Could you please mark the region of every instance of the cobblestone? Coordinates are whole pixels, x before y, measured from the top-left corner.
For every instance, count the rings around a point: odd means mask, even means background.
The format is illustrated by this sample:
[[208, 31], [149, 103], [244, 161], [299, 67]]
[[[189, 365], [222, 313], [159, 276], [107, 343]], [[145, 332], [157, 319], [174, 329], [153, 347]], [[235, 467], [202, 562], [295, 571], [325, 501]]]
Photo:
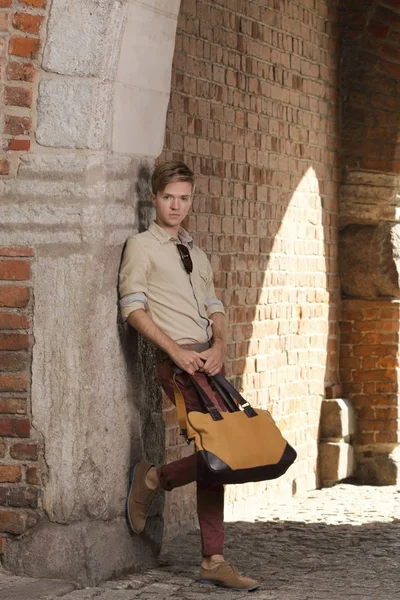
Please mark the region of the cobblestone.
[[[267, 506], [256, 514], [245, 514], [239, 521], [227, 523], [226, 557], [240, 570], [259, 579], [263, 587], [250, 595], [255, 600], [335, 600], [340, 597], [349, 600], [398, 600], [400, 596], [400, 487], [361, 487], [349, 485], [340, 485], [332, 488], [312, 492], [279, 505]], [[181, 600], [241, 600], [250, 596], [246, 593], [226, 591], [201, 585], [196, 581], [200, 559], [198, 530], [172, 539], [165, 544], [158, 568], [106, 582], [97, 588], [89, 588], [63, 593], [50, 591], [39, 598], [54, 600], [62, 596], [63, 600], [160, 600], [170, 598]], [[13, 592], [12, 598], [20, 600], [32, 600], [32, 596], [17, 595], [18, 588], [21, 593], [29, 580], [4, 574], [0, 575], [0, 599], [8, 600], [7, 592]]]

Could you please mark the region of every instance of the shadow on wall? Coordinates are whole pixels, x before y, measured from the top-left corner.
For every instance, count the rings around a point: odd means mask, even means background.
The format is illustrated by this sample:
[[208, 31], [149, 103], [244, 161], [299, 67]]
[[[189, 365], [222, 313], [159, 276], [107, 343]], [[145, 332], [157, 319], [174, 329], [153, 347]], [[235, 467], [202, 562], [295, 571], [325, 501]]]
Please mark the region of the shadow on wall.
[[[154, 366], [155, 362], [155, 348], [131, 327], [123, 322], [120, 312], [118, 312], [118, 328], [121, 346], [125, 357], [132, 401], [140, 421], [140, 427], [132, 421], [130, 461], [132, 465], [140, 460], [162, 465], [165, 453], [165, 429], [162, 411], [162, 397], [160, 387], [156, 378]], [[139, 232], [146, 230], [152, 219], [153, 209], [151, 199], [151, 173], [149, 165], [145, 163], [140, 165], [136, 185], [136, 205], [137, 227]], [[160, 494], [153, 504], [144, 535], [150, 544], [157, 546], [156, 551], [159, 552], [162, 537], [163, 525], [164, 494]], [[139, 430], [140, 437], [136, 436]]]
[[[259, 580], [263, 590], [268, 593], [268, 598], [284, 598], [288, 600], [301, 600], [319, 598], [339, 598], [345, 596], [347, 600], [399, 600], [400, 575], [396, 553], [400, 531], [400, 524], [397, 519], [391, 522], [374, 522], [358, 525], [282, 520], [276, 521], [257, 521], [253, 523], [240, 521], [226, 524], [226, 552], [229, 559], [239, 570]], [[159, 568], [162, 577], [163, 569], [173, 565], [173, 572], [179, 575], [198, 577], [198, 560], [199, 532], [187, 536], [181, 535], [164, 545]], [[167, 570], [163, 579], [170, 574]]]
[[[341, 371], [344, 393], [353, 401], [357, 416], [356, 445], [356, 473], [361, 481], [382, 483], [398, 479], [398, 460], [391, 455], [399, 442], [398, 410], [399, 379], [396, 367], [399, 344], [399, 326], [396, 306], [400, 297], [400, 230], [399, 219], [400, 209], [399, 186], [400, 163], [399, 142], [400, 120], [400, 4], [395, 1], [368, 0], [364, 3], [348, 0], [341, 5], [342, 51], [342, 118], [341, 152], [342, 175], [339, 262], [342, 290], [342, 350]], [[372, 309], [366, 319], [368, 306]]]
[[[337, 271], [338, 176], [337, 159], [338, 132], [336, 60], [338, 56], [337, 37], [334, 31], [337, 18], [335, 3], [322, 3], [308, 13], [309, 3], [301, 2], [292, 9], [288, 2], [285, 25], [279, 4], [264, 6], [244, 3], [233, 12], [229, 0], [214, 3], [198, 0], [195, 5], [182, 3], [177, 34], [165, 145], [160, 160], [184, 160], [198, 177], [196, 196], [188, 227], [196, 242], [211, 258], [217, 288], [227, 309], [229, 328], [228, 374], [236, 386], [243, 389], [250, 401], [269, 408], [299, 453], [299, 460], [290, 471], [286, 480], [288, 492], [314, 488], [318, 481], [316, 465], [320, 406], [326, 387], [338, 385], [338, 309], [339, 285]], [[296, 27], [299, 4], [311, 20], [313, 31], [312, 52]], [[295, 55], [301, 63], [301, 70], [287, 66]], [[294, 42], [293, 55], [288, 50]]]

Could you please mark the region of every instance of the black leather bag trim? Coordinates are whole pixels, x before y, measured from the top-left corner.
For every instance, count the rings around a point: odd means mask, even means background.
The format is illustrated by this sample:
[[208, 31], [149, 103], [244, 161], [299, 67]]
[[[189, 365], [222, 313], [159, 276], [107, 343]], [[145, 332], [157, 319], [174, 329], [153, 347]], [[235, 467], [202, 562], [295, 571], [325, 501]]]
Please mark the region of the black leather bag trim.
[[298, 455], [293, 447], [287, 443], [282, 456], [279, 462], [275, 464], [240, 470], [232, 470], [228, 465], [213, 454], [203, 450], [197, 452], [197, 479], [203, 483], [216, 484], [237, 484], [275, 479], [283, 475], [293, 463]]

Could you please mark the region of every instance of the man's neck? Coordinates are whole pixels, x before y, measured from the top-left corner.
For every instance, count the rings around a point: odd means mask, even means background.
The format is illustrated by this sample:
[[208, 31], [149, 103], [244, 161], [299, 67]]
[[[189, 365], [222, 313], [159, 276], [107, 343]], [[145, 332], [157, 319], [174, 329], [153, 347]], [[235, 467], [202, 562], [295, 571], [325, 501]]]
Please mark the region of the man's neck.
[[178, 238], [179, 231], [181, 226], [180, 224], [176, 226], [170, 227], [161, 222], [156, 218], [155, 223], [165, 231], [166, 231], [166, 233], [172, 237]]

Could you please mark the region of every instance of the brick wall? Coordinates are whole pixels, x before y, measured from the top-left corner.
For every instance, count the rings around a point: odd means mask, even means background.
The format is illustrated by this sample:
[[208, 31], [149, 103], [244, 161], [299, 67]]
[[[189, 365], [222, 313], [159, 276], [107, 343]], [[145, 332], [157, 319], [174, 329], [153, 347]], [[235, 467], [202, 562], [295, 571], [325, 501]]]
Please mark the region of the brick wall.
[[[315, 487], [318, 427], [321, 401], [326, 386], [337, 384], [337, 316], [338, 282], [336, 261], [338, 208], [337, 199], [338, 173], [336, 159], [337, 44], [335, 3], [304, 0], [286, 2], [183, 0], [178, 24], [165, 143], [160, 160], [184, 159], [197, 173], [196, 195], [187, 227], [212, 261], [217, 292], [226, 306], [229, 336], [227, 371], [233, 382], [257, 405], [269, 408], [299, 453], [299, 459], [286, 478], [267, 486], [271, 494], [289, 493]], [[227, 504], [244, 507], [265, 489], [265, 484], [227, 489]], [[167, 460], [185, 450], [172, 424], [172, 412], [168, 412]], [[168, 513], [169, 527], [187, 518], [186, 506], [194, 504], [193, 489], [187, 493], [187, 504]], [[168, 502], [175, 505], [174, 492], [168, 496]]]
[[22, 533], [36, 523], [39, 500], [39, 481], [37, 469], [37, 463], [39, 456], [39, 446], [31, 427], [30, 382], [32, 351], [32, 319], [33, 301], [31, 285], [31, 265], [33, 258], [33, 250], [29, 248], [13, 247], [2, 247], [0, 251], [0, 533], [0, 545], [2, 550], [5, 541], [9, 535]]
[[357, 416], [356, 423], [356, 450], [359, 455], [367, 452], [381, 444], [390, 444], [398, 442], [398, 364], [399, 358], [400, 306], [398, 301], [382, 300], [374, 300], [342, 299], [340, 373], [345, 395], [353, 401]]
[[0, 129], [2, 136], [2, 144], [0, 150], [0, 176], [15, 176], [19, 158], [22, 152], [30, 151], [32, 137], [33, 99], [35, 88], [35, 77], [39, 67], [38, 60], [41, 45], [40, 40], [40, 31], [45, 18], [45, 8], [48, 0], [0, 0], [0, 49], [1, 81], [2, 93], [0, 99], [1, 114]]

